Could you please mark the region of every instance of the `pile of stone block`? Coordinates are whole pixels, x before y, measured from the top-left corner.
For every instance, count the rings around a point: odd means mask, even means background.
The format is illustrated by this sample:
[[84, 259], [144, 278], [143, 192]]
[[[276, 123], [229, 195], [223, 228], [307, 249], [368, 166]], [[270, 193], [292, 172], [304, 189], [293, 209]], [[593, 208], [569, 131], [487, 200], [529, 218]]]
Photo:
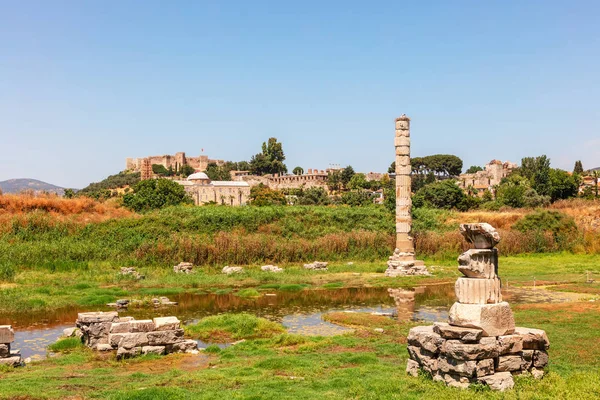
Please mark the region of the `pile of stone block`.
[[437, 323], [432, 326], [422, 326], [411, 329], [408, 336], [408, 350], [410, 357], [407, 367], [408, 374], [416, 376], [420, 369], [430, 374], [434, 380], [442, 381], [451, 386], [466, 388], [473, 382], [485, 383], [493, 390], [505, 390], [514, 387], [513, 375], [530, 373], [537, 378], [543, 377], [543, 369], [548, 363], [549, 340], [543, 330], [515, 327], [514, 317], [508, 303], [502, 301], [498, 271], [498, 253], [494, 246], [501, 240], [495, 229], [487, 223], [462, 224], [460, 228], [464, 238], [475, 246], [459, 257], [459, 269], [465, 276], [457, 279], [455, 290], [458, 301], [452, 307], [449, 313], [449, 323]]
[[136, 280], [140, 280], [145, 278], [145, 276], [141, 274], [137, 271], [135, 267], [121, 267], [120, 272], [121, 275], [126, 275], [126, 276], [130, 275], [134, 277]]
[[0, 325], [0, 365], [18, 366], [22, 365], [22, 359], [20, 354], [18, 350], [11, 350], [11, 344], [14, 340], [14, 331], [11, 325]]
[[326, 271], [327, 269], [328, 264], [327, 262], [323, 262], [315, 261], [315, 262], [303, 265], [305, 269], [316, 270], [321, 270]]
[[193, 264], [188, 262], [180, 262], [179, 264], [173, 267], [175, 273], [182, 273], [189, 274], [193, 272]]
[[403, 252], [396, 248], [392, 256], [389, 257], [387, 264], [387, 268], [384, 275], [391, 277], [417, 275], [431, 275], [428, 271], [423, 262], [424, 261], [415, 260], [415, 254], [412, 252]]
[[261, 271], [268, 272], [272, 272], [277, 273], [285, 271], [281, 268], [277, 266], [271, 265], [266, 265], [261, 267]]
[[97, 351], [109, 351], [116, 350], [117, 359], [129, 358], [142, 354], [164, 354], [182, 352], [192, 352], [197, 351], [197, 341], [183, 338], [184, 333], [179, 320], [175, 317], [162, 317], [149, 320], [136, 320], [131, 317], [119, 317], [117, 312], [87, 312], [78, 314], [76, 325], [82, 331], [84, 344]]

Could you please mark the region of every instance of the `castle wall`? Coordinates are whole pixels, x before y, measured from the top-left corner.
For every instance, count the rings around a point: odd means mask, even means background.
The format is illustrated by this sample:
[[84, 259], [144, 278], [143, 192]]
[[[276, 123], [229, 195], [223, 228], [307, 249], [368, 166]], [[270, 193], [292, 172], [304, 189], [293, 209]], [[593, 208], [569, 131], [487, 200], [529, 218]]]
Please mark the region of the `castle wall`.
[[150, 160], [150, 163], [164, 166], [167, 169], [171, 168], [175, 170], [180, 168], [184, 165], [189, 165], [197, 171], [201, 172], [206, 170], [209, 163], [214, 163], [221, 166], [225, 163], [224, 160], [210, 159], [205, 155], [201, 155], [197, 157], [186, 157], [185, 152], [179, 152], [174, 155], [151, 156], [142, 158], [126, 158], [126, 170], [136, 172], [140, 172], [142, 167], [142, 160], [146, 158]]

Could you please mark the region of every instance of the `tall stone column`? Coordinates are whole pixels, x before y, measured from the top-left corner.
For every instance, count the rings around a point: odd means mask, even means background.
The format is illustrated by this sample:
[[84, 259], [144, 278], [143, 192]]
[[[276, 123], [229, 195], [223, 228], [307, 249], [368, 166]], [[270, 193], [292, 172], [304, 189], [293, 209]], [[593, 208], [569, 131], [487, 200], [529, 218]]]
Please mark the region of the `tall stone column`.
[[412, 222], [411, 209], [412, 205], [411, 194], [411, 171], [410, 148], [410, 119], [404, 114], [395, 120], [395, 139], [394, 143], [395, 147], [396, 197], [396, 248], [388, 263], [387, 276], [410, 275], [424, 275], [428, 273], [422, 261], [416, 260], [413, 239], [411, 235]]

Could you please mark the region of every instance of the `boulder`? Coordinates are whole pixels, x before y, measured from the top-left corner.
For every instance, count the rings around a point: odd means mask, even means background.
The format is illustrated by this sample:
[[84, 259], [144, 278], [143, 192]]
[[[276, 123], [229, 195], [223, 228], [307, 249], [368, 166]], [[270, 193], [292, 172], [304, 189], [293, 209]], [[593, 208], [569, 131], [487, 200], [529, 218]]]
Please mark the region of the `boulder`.
[[0, 358], [0, 365], [17, 366], [21, 365], [22, 361], [22, 359], [20, 355], [16, 356], [12, 356], [4, 358]]
[[458, 257], [459, 266], [458, 268], [466, 277], [473, 278], [478, 278], [491, 279], [497, 277], [498, 271], [498, 253], [497, 249], [470, 249]]
[[99, 344], [96, 346], [96, 350], [102, 352], [115, 350], [114, 349], [110, 344]]
[[533, 367], [538, 368], [543, 368], [548, 364], [549, 358], [548, 354], [546, 351], [540, 350], [535, 350], [533, 356]]
[[91, 323], [88, 328], [88, 332], [87, 332], [90, 336], [98, 338], [103, 337], [105, 337], [109, 333], [112, 323], [113, 322], [102, 322], [98, 323]]
[[226, 266], [222, 269], [222, 273], [227, 275], [239, 273], [244, 273], [244, 269], [241, 267], [230, 266]]
[[142, 332], [136, 333], [118, 333], [110, 334], [108, 340], [110, 345], [115, 348], [122, 348], [131, 349], [135, 347], [139, 347], [148, 345], [149, 343], [148, 333]]
[[500, 303], [502, 300], [500, 279], [496, 278], [491, 279], [463, 278], [462, 277], [457, 279], [455, 286], [455, 293], [459, 303], [466, 304], [491, 304]]
[[452, 387], [463, 389], [467, 389], [469, 387], [470, 383], [469, 379], [467, 377], [451, 374], [440, 374], [447, 386]]
[[71, 337], [75, 336], [75, 331], [79, 329], [75, 327], [71, 327], [69, 328], [65, 328], [63, 331], [63, 337]]
[[418, 376], [419, 367], [419, 363], [411, 359], [410, 358], [407, 362], [406, 373], [411, 376], [416, 377]]
[[473, 244], [476, 249], [491, 249], [500, 242], [500, 237], [497, 231], [490, 224], [484, 223], [469, 223], [460, 225], [460, 232], [467, 241], [468, 242]]
[[503, 302], [496, 304], [463, 304], [456, 302], [451, 308], [449, 312], [449, 321], [450, 325], [480, 329], [484, 331], [482, 336], [498, 336], [510, 334], [514, 332], [515, 328], [514, 318], [508, 302]]
[[429, 373], [433, 375], [438, 368], [438, 360], [434, 354], [418, 346], [412, 346], [408, 345], [407, 348], [411, 359], [417, 361], [424, 370]]
[[140, 355], [141, 353], [142, 348], [140, 347], [136, 347], [129, 349], [124, 348], [120, 346], [117, 350], [117, 355], [116, 353], [117, 360], [127, 359], [128, 358], [132, 358]]
[[283, 269], [277, 266], [271, 265], [266, 265], [261, 267], [261, 271], [278, 273], [281, 272], [283, 272]]
[[158, 331], [165, 331], [179, 329], [180, 327], [180, 322], [177, 317], [173, 316], [167, 317], [161, 317], [153, 318], [153, 330]]
[[147, 344], [154, 346], [159, 345], [166, 345], [173, 344], [177, 342], [181, 341], [184, 333], [182, 329], [175, 330], [171, 330], [150, 332], [146, 333], [148, 340]]
[[193, 264], [188, 262], [180, 262], [179, 264], [173, 267], [175, 273], [182, 273], [189, 274], [193, 272]]
[[521, 356], [523, 355], [505, 355], [498, 357], [498, 363], [496, 369], [497, 372], [502, 372], [509, 371], [507, 372], [520, 371], [525, 371], [529, 368], [530, 363]]
[[528, 369], [532, 367], [533, 363], [534, 354], [534, 350], [523, 350], [521, 353], [523, 360], [524, 369]]
[[521, 335], [523, 338], [523, 349], [530, 350], [548, 350], [550, 346], [549, 340], [544, 330], [529, 328], [519, 327], [515, 327], [515, 334]]
[[503, 391], [514, 388], [514, 382], [512, 374], [509, 372], [496, 372], [495, 374], [478, 378], [478, 381], [487, 384], [492, 390]]
[[486, 359], [478, 361], [473, 360], [469, 361], [461, 361], [443, 355], [438, 358], [438, 369], [440, 373], [450, 374], [468, 377], [479, 377], [492, 374], [494, 373], [494, 359]]
[[5, 357], [9, 357], [10, 355], [10, 343], [3, 343], [1, 344], [0, 345], [0, 358]]
[[327, 266], [328, 264], [327, 262], [323, 262], [315, 261], [315, 262], [307, 264], [302, 265], [305, 269], [316, 270], [327, 270]]
[[482, 337], [483, 331], [480, 329], [469, 328], [453, 326], [446, 323], [435, 322], [433, 327], [434, 331], [440, 335], [443, 339], [452, 340], [459, 340], [466, 343], [474, 343], [479, 342], [480, 338]]
[[411, 328], [407, 337], [408, 344], [414, 346], [419, 346], [431, 353], [435, 354], [439, 353], [442, 346], [445, 341], [438, 333], [434, 332], [433, 326], [419, 326], [417, 327]]
[[151, 354], [164, 355], [166, 351], [166, 350], [165, 346], [143, 346], [141, 349], [141, 354]]
[[491, 337], [484, 337], [477, 343], [468, 344], [457, 340], [447, 340], [443, 345], [441, 349], [441, 354], [446, 357], [461, 361], [476, 360], [481, 360], [490, 358], [494, 358], [498, 356], [498, 350], [495, 338]]
[[[155, 330], [155, 324], [152, 320], [146, 319], [148, 320], [134, 320], [130, 322], [131, 328], [131, 332], [150, 332]], [[176, 320], [176, 317], [166, 317], [169, 318], [175, 318]], [[179, 325], [177, 325], [177, 328], [179, 328]]]
[[186, 339], [166, 346], [167, 352], [170, 353], [188, 353], [198, 349], [198, 344], [195, 340], [191, 339]]
[[518, 353], [523, 350], [523, 336], [516, 334], [511, 335], [503, 335], [497, 337], [499, 349], [499, 354], [501, 355]]
[[0, 343], [10, 343], [14, 341], [14, 331], [11, 325], [0, 325]]

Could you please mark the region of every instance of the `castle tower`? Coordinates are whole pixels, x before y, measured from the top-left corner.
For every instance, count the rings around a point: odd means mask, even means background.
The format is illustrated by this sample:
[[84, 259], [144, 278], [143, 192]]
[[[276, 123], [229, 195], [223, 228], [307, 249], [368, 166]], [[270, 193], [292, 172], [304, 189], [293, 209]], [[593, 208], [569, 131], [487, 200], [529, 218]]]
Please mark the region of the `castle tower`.
[[413, 240], [411, 234], [412, 224], [411, 207], [412, 209], [411, 190], [411, 171], [410, 148], [410, 119], [404, 114], [395, 120], [395, 151], [396, 185], [396, 248], [388, 263], [387, 276], [412, 275], [427, 275], [428, 273], [423, 262], [415, 260], [415, 252]]
[[144, 158], [143, 160], [142, 158], [141, 171], [141, 180], [151, 179], [153, 176], [152, 166], [150, 158]]

